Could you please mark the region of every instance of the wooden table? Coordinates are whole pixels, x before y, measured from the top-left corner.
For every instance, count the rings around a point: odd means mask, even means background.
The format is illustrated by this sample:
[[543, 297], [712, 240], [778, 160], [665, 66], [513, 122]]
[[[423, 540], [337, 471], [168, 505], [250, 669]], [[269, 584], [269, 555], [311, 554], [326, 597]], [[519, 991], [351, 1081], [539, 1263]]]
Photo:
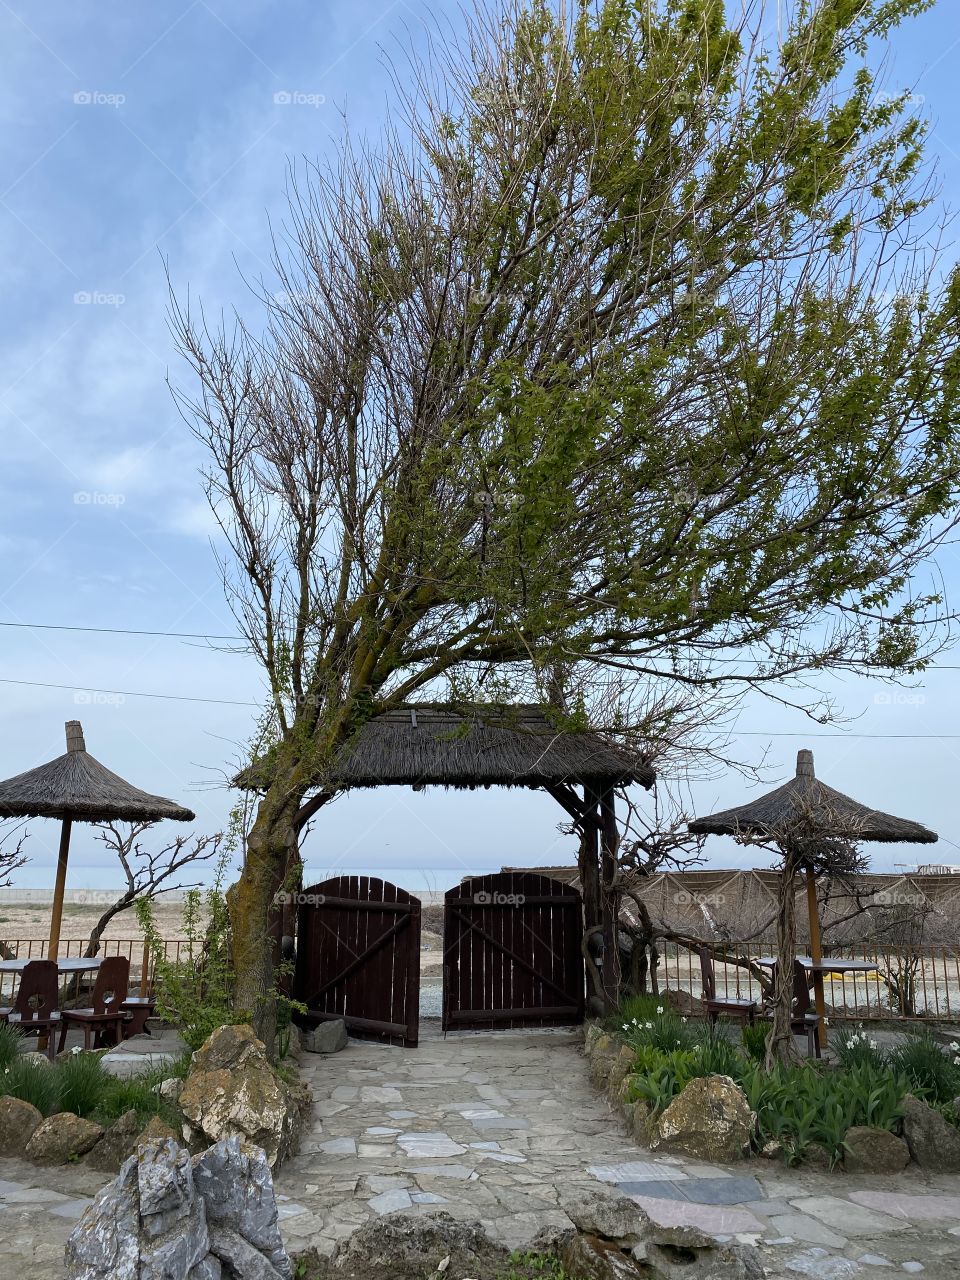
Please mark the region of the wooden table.
[[[59, 972], [65, 974], [77, 974], [90, 971], [97, 971], [102, 963], [104, 957], [57, 957], [56, 962]], [[15, 973], [22, 974], [26, 966], [34, 960], [45, 957], [34, 956], [27, 958], [18, 958], [0, 961], [0, 973]]]
[[[823, 957], [816, 961], [808, 955], [796, 957], [813, 978], [815, 998], [815, 1005], [820, 1022], [818, 1029], [818, 1037], [821, 1049], [826, 1047], [827, 1039], [824, 1013], [825, 1005], [824, 984], [823, 979], [825, 974], [872, 973], [877, 969], [876, 961]], [[753, 962], [759, 966], [772, 969], [778, 962], [776, 957], [760, 957]]]

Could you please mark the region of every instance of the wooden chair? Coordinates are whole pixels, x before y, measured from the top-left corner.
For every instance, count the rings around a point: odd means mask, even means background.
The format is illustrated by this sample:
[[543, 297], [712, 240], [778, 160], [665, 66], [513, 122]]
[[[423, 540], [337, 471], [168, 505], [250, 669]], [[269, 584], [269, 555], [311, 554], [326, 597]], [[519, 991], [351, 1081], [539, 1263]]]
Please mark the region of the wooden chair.
[[61, 1015], [58, 1010], [59, 998], [59, 977], [57, 965], [53, 960], [33, 960], [26, 965], [23, 971], [18, 991], [12, 1007], [0, 1009], [0, 1019], [24, 1035], [48, 1036], [47, 1053], [52, 1061], [54, 1055], [55, 1027], [61, 1023]]
[[721, 1013], [728, 1013], [750, 1024], [755, 1021], [757, 1013], [757, 1004], [753, 999], [728, 997], [718, 998], [713, 960], [710, 950], [706, 946], [698, 949], [703, 987], [702, 1000], [705, 1006], [707, 1015], [712, 1023], [716, 1023]]
[[819, 1017], [811, 1003], [808, 973], [801, 961], [797, 959], [794, 962], [794, 990], [791, 1028], [794, 1034], [805, 1034], [807, 1038], [808, 1057], [821, 1058], [819, 1038]]
[[115, 956], [105, 958], [99, 969], [91, 998], [92, 1008], [63, 1010], [61, 1014], [61, 1029], [59, 1051], [63, 1051], [67, 1032], [71, 1025], [82, 1026], [84, 1034], [84, 1049], [88, 1051], [92, 1047], [91, 1038], [96, 1035], [95, 1047], [102, 1047], [107, 1031], [113, 1031], [115, 1045], [120, 1043], [124, 1023], [127, 1018], [122, 1006], [127, 997], [130, 963], [128, 957]]
[[123, 1013], [129, 1015], [123, 1031], [124, 1038], [128, 1039], [141, 1034], [151, 1037], [152, 1033], [147, 1025], [147, 1020], [154, 1015], [156, 1004], [155, 998], [151, 996], [138, 996], [125, 998], [121, 1007]]

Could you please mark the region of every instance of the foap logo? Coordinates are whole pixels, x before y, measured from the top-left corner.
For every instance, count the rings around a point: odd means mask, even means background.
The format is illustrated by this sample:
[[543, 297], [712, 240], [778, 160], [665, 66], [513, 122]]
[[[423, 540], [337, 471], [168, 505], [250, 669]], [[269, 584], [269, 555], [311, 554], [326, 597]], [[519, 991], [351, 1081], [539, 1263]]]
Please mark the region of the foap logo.
[[478, 490], [473, 493], [473, 500], [475, 505], [489, 512], [496, 510], [509, 510], [514, 508], [518, 505], [519, 499], [516, 493], [505, 489], [499, 490]]
[[886, 690], [874, 695], [874, 705], [893, 706], [923, 706], [926, 701], [925, 695], [901, 690], [893, 691]]
[[76, 491], [73, 496], [73, 503], [77, 505], [109, 507], [119, 507], [124, 505], [126, 501], [125, 495], [117, 493], [109, 493], [97, 491]]
[[323, 906], [326, 900], [325, 895], [311, 893], [279, 891], [274, 896], [274, 905], [279, 906], [294, 905]]
[[473, 903], [479, 906], [498, 906], [519, 907], [525, 904], [525, 896], [521, 894], [510, 894], [498, 892], [479, 891], [473, 895]]
[[691, 905], [711, 907], [722, 906], [726, 901], [726, 896], [722, 893], [709, 893], [680, 890], [674, 896], [675, 903], [679, 905]]
[[325, 105], [326, 99], [325, 94], [311, 93], [300, 91], [278, 91], [273, 94], [273, 101], [275, 105], [286, 105], [303, 106], [318, 108]]
[[887, 907], [904, 906], [918, 907], [924, 904], [925, 900], [924, 896], [918, 892], [909, 892], [897, 890], [883, 890], [874, 895], [873, 900], [874, 904]]
[[123, 705], [126, 700], [124, 694], [100, 691], [82, 690], [74, 694], [74, 705], [111, 706], [118, 707]]
[[116, 109], [123, 105], [126, 101], [126, 95], [122, 93], [113, 93], [96, 90], [74, 92], [73, 97], [74, 104], [80, 106], [104, 106]]
[[126, 298], [124, 294], [96, 290], [92, 291], [78, 291], [73, 296], [73, 305], [92, 306], [106, 306], [118, 308], [125, 304]]
[[898, 93], [886, 91], [877, 94], [873, 100], [873, 106], [889, 106], [900, 105], [904, 107], [913, 106], [922, 106], [925, 101], [925, 95], [914, 93]]

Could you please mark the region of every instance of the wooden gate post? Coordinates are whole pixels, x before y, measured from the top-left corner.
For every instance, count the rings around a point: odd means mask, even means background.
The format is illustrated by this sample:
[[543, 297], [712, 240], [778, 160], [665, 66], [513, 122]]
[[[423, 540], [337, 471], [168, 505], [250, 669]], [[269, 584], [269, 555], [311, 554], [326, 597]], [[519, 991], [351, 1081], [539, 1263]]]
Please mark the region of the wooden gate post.
[[617, 854], [619, 842], [615, 808], [615, 789], [611, 786], [605, 786], [600, 793], [602, 921], [604, 947], [602, 972], [605, 997], [610, 1008], [615, 1008], [619, 1001], [620, 971], [618, 942], [619, 896], [614, 887], [617, 876]]

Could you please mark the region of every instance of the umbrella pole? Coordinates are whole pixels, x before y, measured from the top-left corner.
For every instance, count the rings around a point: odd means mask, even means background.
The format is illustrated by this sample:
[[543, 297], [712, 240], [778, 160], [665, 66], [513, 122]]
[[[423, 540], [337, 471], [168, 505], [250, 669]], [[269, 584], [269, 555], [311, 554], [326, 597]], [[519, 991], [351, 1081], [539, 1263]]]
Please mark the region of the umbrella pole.
[[47, 958], [56, 960], [59, 949], [61, 927], [72, 820], [64, 817], [62, 824], [49, 939]]
[[[815, 966], [819, 966], [822, 961], [822, 947], [815, 874], [812, 868], [808, 867], [805, 874], [810, 938], [810, 954]], [[815, 967], [813, 975], [816, 1011], [819, 1019], [817, 1033], [819, 1045], [822, 1051], [827, 1045], [825, 996], [824, 991], [824, 980], [822, 971]]]

